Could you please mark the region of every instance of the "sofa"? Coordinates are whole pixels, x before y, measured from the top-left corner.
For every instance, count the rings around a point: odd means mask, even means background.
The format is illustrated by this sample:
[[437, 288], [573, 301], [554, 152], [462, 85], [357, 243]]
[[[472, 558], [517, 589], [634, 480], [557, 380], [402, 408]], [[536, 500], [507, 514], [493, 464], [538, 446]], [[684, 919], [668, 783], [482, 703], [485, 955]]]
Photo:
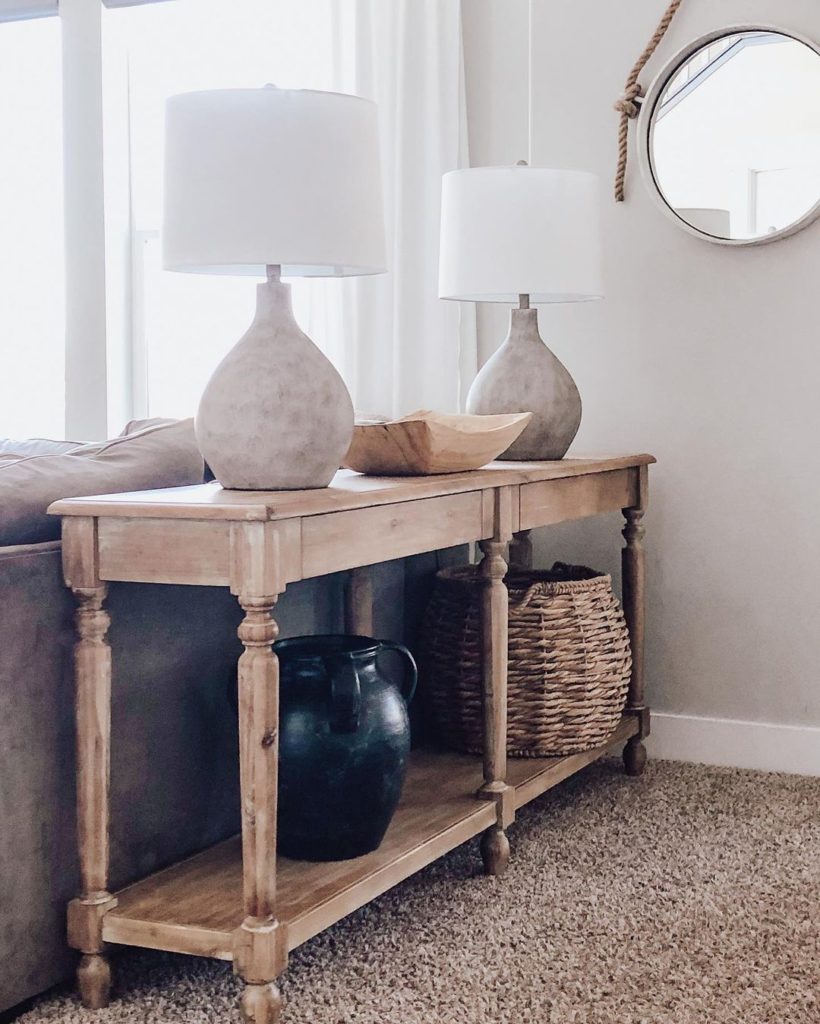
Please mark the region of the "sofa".
[[[60, 522], [46, 515], [47, 504], [58, 497], [200, 482], [204, 474], [191, 423], [155, 422], [130, 424], [122, 438], [98, 446], [44, 441], [0, 441], [0, 953], [0, 1013], [69, 976], [76, 959], [65, 943], [65, 905], [78, 891], [75, 826], [72, 648], [73, 644], [73, 599], [62, 583]], [[109, 637], [113, 652], [111, 882], [115, 888], [238, 830], [237, 732], [225, 696], [240, 651], [235, 631], [241, 614], [232, 595], [221, 589], [112, 583], [107, 604], [112, 620]]]

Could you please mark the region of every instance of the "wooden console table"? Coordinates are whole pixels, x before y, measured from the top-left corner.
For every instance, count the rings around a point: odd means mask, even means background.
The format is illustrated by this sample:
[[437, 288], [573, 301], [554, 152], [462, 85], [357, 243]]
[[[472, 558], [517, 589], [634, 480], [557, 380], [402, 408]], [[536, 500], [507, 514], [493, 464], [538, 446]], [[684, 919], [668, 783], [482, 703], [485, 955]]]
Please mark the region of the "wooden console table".
[[[105, 944], [117, 943], [230, 960], [246, 984], [241, 1002], [246, 1021], [263, 1024], [278, 1020], [282, 1002], [275, 981], [285, 967], [289, 951], [463, 842], [482, 832], [481, 851], [486, 871], [501, 875], [510, 852], [505, 830], [520, 807], [623, 741], [626, 771], [635, 775], [643, 770], [649, 715], [643, 700], [644, 565], [641, 522], [647, 501], [648, 455], [538, 463], [496, 463], [475, 472], [429, 477], [385, 479], [341, 471], [328, 489], [297, 492], [242, 492], [222, 490], [217, 484], [58, 501], [50, 511], [63, 516], [64, 578], [77, 597], [76, 692], [78, 763], [78, 826], [82, 892], [68, 907], [69, 942], [82, 953], [77, 981], [84, 1004], [95, 1009], [108, 1003], [111, 979]], [[372, 632], [371, 592], [366, 565], [477, 540], [482, 550], [485, 738], [483, 758], [438, 751], [414, 750], [402, 801], [381, 848], [365, 857], [328, 864], [276, 860], [278, 663], [271, 647], [279, 632], [271, 612], [289, 582], [350, 569], [346, 628], [359, 634]], [[246, 615], [238, 631], [245, 649], [239, 661], [239, 709], [242, 834], [111, 895], [108, 888], [111, 653], [105, 638], [110, 620], [103, 608], [108, 580], [231, 587]], [[632, 641], [633, 669], [625, 716], [605, 746], [572, 756], [506, 761], [507, 561], [530, 563], [530, 529], [620, 509], [624, 512], [623, 601]]]

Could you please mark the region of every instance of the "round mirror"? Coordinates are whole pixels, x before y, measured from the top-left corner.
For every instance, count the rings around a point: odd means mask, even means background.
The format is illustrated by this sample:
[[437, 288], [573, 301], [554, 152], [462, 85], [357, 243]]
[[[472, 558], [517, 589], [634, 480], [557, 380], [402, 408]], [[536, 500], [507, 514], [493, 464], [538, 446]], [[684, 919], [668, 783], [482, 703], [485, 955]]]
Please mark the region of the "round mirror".
[[799, 230], [820, 212], [820, 49], [812, 42], [769, 27], [741, 27], [721, 30], [693, 43], [658, 76], [643, 104], [640, 134], [644, 167], [666, 210], [680, 223], [699, 236], [731, 244], [750, 244], [773, 240]]

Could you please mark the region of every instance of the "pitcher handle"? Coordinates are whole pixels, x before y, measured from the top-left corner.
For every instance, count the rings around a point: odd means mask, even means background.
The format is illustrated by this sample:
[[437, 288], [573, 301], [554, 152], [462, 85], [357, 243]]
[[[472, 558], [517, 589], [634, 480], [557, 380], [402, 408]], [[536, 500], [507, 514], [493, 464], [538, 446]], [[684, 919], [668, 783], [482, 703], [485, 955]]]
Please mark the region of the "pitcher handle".
[[331, 674], [331, 712], [330, 725], [333, 732], [349, 733], [358, 730], [361, 702], [361, 688], [358, 674], [352, 659], [348, 658], [333, 659], [332, 665], [334, 670]]
[[403, 656], [406, 660], [408, 669], [400, 692], [406, 704], [409, 705], [415, 693], [418, 679], [418, 669], [415, 659], [407, 647], [399, 642], [388, 640], [381, 640], [377, 657], [385, 650], [392, 650]]

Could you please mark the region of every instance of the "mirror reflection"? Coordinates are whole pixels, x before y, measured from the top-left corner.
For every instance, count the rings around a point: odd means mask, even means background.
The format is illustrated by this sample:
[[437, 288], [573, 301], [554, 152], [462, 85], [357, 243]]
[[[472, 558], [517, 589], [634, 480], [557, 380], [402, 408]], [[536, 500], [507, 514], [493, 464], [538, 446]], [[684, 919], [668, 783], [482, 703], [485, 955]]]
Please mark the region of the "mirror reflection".
[[650, 152], [653, 176], [664, 199], [680, 218], [702, 232], [722, 239], [753, 240], [783, 232], [812, 211], [820, 200], [820, 54], [801, 41], [779, 32], [758, 30], [732, 33], [703, 45], [676, 69], [662, 90], [651, 117]]

